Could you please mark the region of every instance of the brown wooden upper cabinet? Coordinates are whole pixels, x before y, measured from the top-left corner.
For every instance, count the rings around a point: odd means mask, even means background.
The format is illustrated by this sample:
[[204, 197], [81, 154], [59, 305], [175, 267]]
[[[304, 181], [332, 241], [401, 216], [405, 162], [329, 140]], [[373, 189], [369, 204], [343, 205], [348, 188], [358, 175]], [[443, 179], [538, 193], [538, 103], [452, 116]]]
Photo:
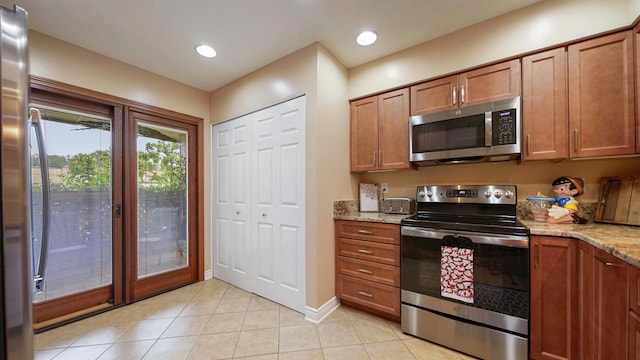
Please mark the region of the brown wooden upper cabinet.
[[513, 60], [477, 69], [451, 76], [422, 83], [411, 87], [411, 116], [440, 111], [514, 97], [520, 95], [520, 82], [521, 76], [520, 59]]
[[351, 160], [351, 172], [360, 172], [380, 170], [394, 170], [411, 168], [409, 157], [408, 121], [409, 115], [409, 88], [405, 88], [357, 100], [351, 102], [351, 128], [350, 132]]
[[522, 160], [555, 160], [568, 158], [568, 138], [567, 134], [568, 122], [566, 49], [563, 47], [523, 57], [522, 62], [522, 133], [523, 139]]
[[571, 158], [606, 156], [635, 154], [637, 150], [636, 139], [637, 128], [635, 118], [634, 59], [633, 32], [629, 30], [573, 44], [568, 47], [568, 64], [569, 124], [570, 139], [569, 152]]

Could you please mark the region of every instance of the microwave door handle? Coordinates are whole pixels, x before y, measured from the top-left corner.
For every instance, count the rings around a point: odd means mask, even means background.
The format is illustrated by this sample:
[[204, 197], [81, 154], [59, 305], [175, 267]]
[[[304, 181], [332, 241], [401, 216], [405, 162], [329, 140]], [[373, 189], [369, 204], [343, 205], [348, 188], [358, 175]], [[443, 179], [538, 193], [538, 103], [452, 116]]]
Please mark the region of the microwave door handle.
[[485, 146], [489, 147], [492, 146], [492, 112], [488, 111], [490, 112], [485, 112]]

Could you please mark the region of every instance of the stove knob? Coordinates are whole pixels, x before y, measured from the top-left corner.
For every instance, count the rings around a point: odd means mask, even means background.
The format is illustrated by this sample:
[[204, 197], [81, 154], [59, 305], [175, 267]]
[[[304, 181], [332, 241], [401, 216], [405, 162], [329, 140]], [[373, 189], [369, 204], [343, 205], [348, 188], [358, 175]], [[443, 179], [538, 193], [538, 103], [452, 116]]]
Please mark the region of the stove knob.
[[514, 196], [514, 193], [511, 191], [506, 191], [505, 194], [505, 198], [510, 199]]
[[485, 190], [484, 195], [486, 198], [490, 198], [492, 195], [491, 191], [486, 191]]
[[427, 193], [427, 197], [431, 198], [433, 195], [433, 193], [430, 189]]
[[496, 191], [495, 192], [495, 196], [498, 200], [499, 199], [501, 198], [503, 194], [502, 191], [498, 190]]
[[420, 198], [424, 198], [425, 197], [425, 193], [424, 191], [420, 191], [418, 194], [419, 199]]

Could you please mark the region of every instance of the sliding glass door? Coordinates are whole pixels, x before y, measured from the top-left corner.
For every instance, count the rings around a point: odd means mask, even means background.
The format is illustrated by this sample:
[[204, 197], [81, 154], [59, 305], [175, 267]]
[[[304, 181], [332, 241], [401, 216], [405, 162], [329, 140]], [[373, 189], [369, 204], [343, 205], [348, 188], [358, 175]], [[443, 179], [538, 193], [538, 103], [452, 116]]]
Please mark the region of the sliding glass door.
[[133, 111], [130, 117], [133, 121], [128, 128], [131, 133], [135, 133], [135, 147], [127, 154], [136, 155], [127, 157], [133, 161], [126, 167], [136, 174], [135, 187], [131, 188], [127, 195], [134, 199], [137, 207], [134, 216], [129, 217], [131, 240], [129, 246], [132, 262], [127, 269], [127, 276], [130, 280], [130, 292], [134, 300], [160, 291], [162, 286], [178, 286], [188, 279], [193, 279], [197, 269], [197, 262], [192, 250], [196, 248], [197, 231], [194, 220], [196, 188], [191, 188], [189, 179], [196, 173], [195, 162], [191, 156], [197, 152], [191, 140], [195, 138], [195, 126], [181, 123], [170, 122], [163, 118]]
[[186, 131], [140, 122], [137, 126], [137, 192], [138, 198], [137, 277], [144, 277], [186, 267], [189, 252], [187, 226], [188, 211], [187, 190], [186, 184], [188, 155], [186, 150], [188, 146]]
[[107, 307], [114, 303], [114, 241], [120, 241], [121, 237], [114, 232], [115, 218], [112, 204], [116, 203], [113, 176], [120, 173], [113, 165], [114, 116], [108, 108], [103, 108], [103, 113], [84, 111], [74, 109], [35, 104], [30, 109], [32, 125], [30, 146], [31, 155], [33, 213], [32, 225], [33, 229], [34, 299], [35, 306], [34, 319], [35, 324], [44, 324], [53, 319], [88, 310]]
[[46, 328], [64, 321], [125, 304], [197, 281], [203, 272], [202, 225], [198, 220], [203, 201], [197, 196], [200, 180], [198, 141], [203, 119], [138, 104], [120, 104], [122, 100], [66, 85], [32, 79], [31, 91], [32, 139], [30, 144], [31, 152], [33, 219], [34, 322], [37, 328]]

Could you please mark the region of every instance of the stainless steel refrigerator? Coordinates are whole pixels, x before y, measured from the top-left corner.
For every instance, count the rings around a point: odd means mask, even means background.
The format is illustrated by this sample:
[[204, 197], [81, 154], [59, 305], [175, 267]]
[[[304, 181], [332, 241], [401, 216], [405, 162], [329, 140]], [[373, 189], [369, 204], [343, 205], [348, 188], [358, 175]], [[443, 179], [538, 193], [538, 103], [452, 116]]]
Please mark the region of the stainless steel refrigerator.
[[1, 117], [0, 130], [1, 207], [0, 258], [1, 263], [0, 294], [2, 344], [0, 355], [2, 359], [13, 360], [33, 359], [32, 296], [33, 287], [31, 257], [31, 206], [30, 161], [28, 143], [30, 126], [27, 113], [28, 91], [27, 12], [15, 5], [12, 10], [0, 6], [0, 113]]

